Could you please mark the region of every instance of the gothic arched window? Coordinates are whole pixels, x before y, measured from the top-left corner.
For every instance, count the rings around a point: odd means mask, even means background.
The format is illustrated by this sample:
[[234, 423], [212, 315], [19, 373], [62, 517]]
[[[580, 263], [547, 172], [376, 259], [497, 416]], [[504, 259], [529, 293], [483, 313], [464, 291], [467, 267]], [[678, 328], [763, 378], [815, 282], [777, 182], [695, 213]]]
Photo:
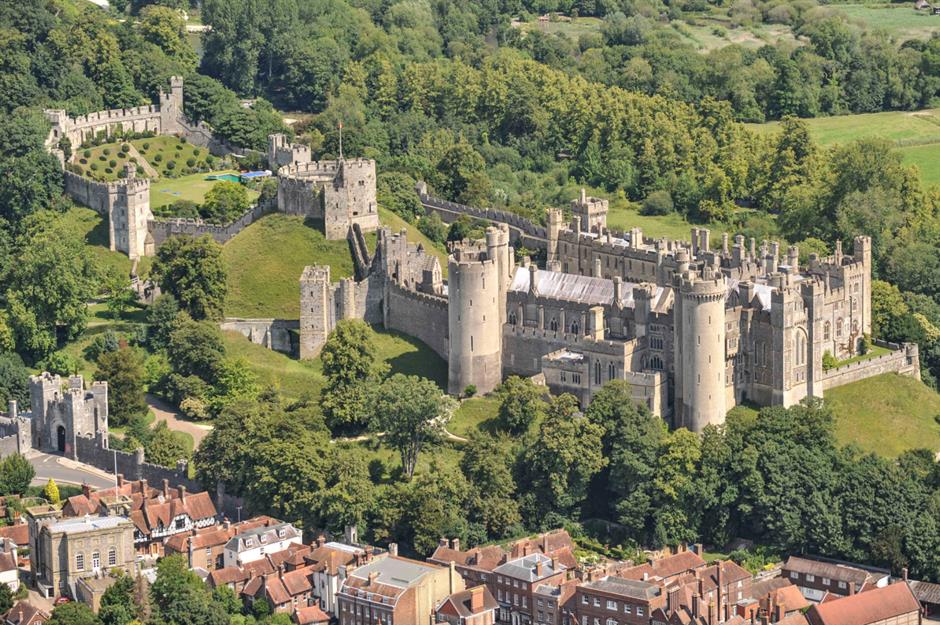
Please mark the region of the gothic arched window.
[[552, 318], [550, 322], [550, 327], [551, 331], [557, 331], [558, 329], [558, 324], [556, 319]]
[[595, 384], [601, 384], [601, 365], [600, 361], [595, 361]]
[[573, 334], [578, 334], [579, 332], [579, 325], [577, 321], [575, 321], [571, 323], [570, 332]]
[[823, 335], [824, 340], [828, 340], [830, 339], [831, 331], [831, 325], [829, 321], [824, 322]]

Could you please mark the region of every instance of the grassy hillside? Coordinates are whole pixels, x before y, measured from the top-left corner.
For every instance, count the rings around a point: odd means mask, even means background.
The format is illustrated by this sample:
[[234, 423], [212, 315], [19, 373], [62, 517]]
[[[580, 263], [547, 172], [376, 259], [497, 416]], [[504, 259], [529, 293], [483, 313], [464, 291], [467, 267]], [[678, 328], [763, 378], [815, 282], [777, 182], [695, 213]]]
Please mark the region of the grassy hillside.
[[[94, 211], [86, 207], [75, 206], [62, 216], [71, 229], [82, 235], [88, 248], [99, 263], [99, 267], [104, 271], [116, 270], [123, 275], [129, 275], [132, 267], [132, 263], [126, 254], [109, 250], [107, 219], [103, 218]], [[138, 274], [144, 277], [149, 270], [151, 258], [141, 258], [138, 267]]]
[[929, 39], [940, 27], [940, 17], [931, 15], [926, 11], [918, 11], [914, 9], [912, 1], [894, 4], [875, 4], [877, 3], [834, 5], [852, 20], [863, 24], [872, 30], [886, 30], [900, 41], [911, 39]]
[[[244, 357], [252, 370], [265, 385], [274, 384], [290, 399], [306, 394], [318, 395], [325, 381], [320, 360], [301, 361], [254, 344], [237, 332], [225, 332], [226, 354], [236, 357]], [[421, 341], [397, 332], [376, 328], [378, 360], [387, 364], [392, 372], [427, 377], [444, 388], [447, 380], [447, 364]]]
[[[824, 146], [849, 142], [864, 138], [879, 137], [896, 142], [906, 164], [917, 165], [920, 171], [922, 181], [926, 184], [940, 184], [940, 109], [930, 109], [925, 111], [907, 112], [901, 111], [816, 118], [805, 120], [814, 139]], [[779, 129], [779, 121], [765, 124], [749, 124], [750, 129], [764, 133], [773, 133]], [[935, 24], [940, 28], [940, 17]]]
[[837, 437], [841, 443], [853, 443], [865, 450], [892, 457], [907, 449], [925, 447], [940, 451], [940, 426], [933, 418], [940, 413], [940, 395], [915, 379], [894, 374], [885, 374], [833, 389], [825, 394], [825, 399], [831, 406], [837, 419], [836, 428]]
[[[302, 217], [274, 214], [264, 217], [243, 230], [223, 247], [223, 258], [227, 274], [226, 316], [299, 319], [299, 290], [298, 281], [305, 266], [318, 264], [331, 266], [331, 277], [334, 281], [353, 275], [354, 268], [347, 240], [327, 241], [319, 228], [313, 223], [305, 224]], [[369, 235], [372, 242], [375, 235]]]

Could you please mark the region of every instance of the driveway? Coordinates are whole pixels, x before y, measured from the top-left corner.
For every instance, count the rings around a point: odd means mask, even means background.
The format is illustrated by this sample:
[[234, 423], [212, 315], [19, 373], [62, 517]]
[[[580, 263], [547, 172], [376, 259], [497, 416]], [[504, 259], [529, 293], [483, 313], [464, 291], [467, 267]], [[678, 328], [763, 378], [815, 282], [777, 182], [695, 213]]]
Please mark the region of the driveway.
[[153, 412], [157, 421], [166, 421], [169, 429], [188, 433], [193, 436], [196, 449], [202, 441], [212, 429], [212, 426], [196, 424], [183, 418], [174, 407], [165, 401], [151, 394], [146, 394], [146, 400], [148, 405]]
[[60, 456], [44, 453], [34, 450], [29, 450], [25, 455], [35, 469], [36, 474], [32, 484], [44, 486], [51, 477], [58, 483], [81, 485], [85, 483], [97, 488], [107, 488], [115, 485], [115, 477], [111, 474], [86, 464], [70, 460]]

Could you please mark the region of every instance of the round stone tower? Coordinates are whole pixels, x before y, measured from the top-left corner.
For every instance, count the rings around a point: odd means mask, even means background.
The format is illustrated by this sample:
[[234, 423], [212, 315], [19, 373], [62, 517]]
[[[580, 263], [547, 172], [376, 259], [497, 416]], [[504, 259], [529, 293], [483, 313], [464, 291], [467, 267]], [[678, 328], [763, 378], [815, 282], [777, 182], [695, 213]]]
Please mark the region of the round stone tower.
[[699, 433], [706, 425], [723, 423], [726, 413], [725, 318], [726, 284], [722, 274], [706, 264], [700, 275], [693, 271], [678, 276], [679, 296], [676, 301], [675, 319], [676, 337], [676, 371], [677, 425]]
[[454, 249], [448, 260], [449, 371], [448, 392], [452, 394], [460, 394], [470, 385], [475, 386], [479, 394], [491, 392], [501, 381], [501, 313], [500, 309], [502, 276], [500, 270], [502, 264], [499, 257], [491, 257], [486, 245], [474, 244], [464, 244]]

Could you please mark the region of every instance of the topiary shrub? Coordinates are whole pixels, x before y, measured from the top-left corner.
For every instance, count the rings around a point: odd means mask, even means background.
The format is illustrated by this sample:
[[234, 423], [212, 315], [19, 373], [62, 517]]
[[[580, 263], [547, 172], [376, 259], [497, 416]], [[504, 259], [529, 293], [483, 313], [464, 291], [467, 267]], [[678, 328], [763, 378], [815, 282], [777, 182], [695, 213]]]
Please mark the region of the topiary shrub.
[[125, 154], [129, 152], [131, 147], [129, 144], [125, 143], [121, 145], [120, 151]]
[[139, 166], [136, 168], [136, 172], [138, 175], [142, 175], [145, 173], [143, 167]]
[[187, 138], [185, 137], [180, 137], [179, 139], [180, 143], [184, 144], [188, 142]]
[[83, 165], [87, 164], [87, 159], [85, 158], [81, 158], [80, 161], [81, 164]]
[[186, 162], [187, 166], [191, 168], [196, 164], [196, 160], [193, 158], [189, 158]]
[[113, 174], [113, 170], [109, 167], [105, 169], [105, 173], [108, 174]]
[[153, 160], [156, 162], [160, 162], [164, 159], [163, 158], [162, 154], [159, 153], [155, 155]]
[[193, 154], [198, 157], [201, 153], [201, 149], [197, 147], [193, 149]]
[[117, 174], [119, 178], [126, 178], [127, 174], [125, 170], [123, 169], [119, 169], [121, 170], [118, 170]]
[[105, 161], [107, 160], [106, 156], [102, 155], [99, 155], [98, 160], [101, 161]]
[[142, 147], [144, 151], [149, 150], [150, 146], [149, 142], [144, 142], [142, 145]]
[[90, 158], [92, 153], [90, 149], [85, 149], [83, 153], [83, 156], [86, 158]]
[[111, 152], [110, 148], [104, 148], [103, 150], [103, 154], [106, 156], [110, 155], [111, 153]]
[[111, 168], [115, 168], [117, 165], [117, 161], [113, 159], [109, 161], [109, 165]]
[[171, 160], [166, 163], [166, 169], [170, 171], [174, 170], [176, 167], [176, 162], [173, 160]]
[[96, 171], [100, 168], [99, 167], [97, 163], [93, 163], [89, 166], [92, 171]]

